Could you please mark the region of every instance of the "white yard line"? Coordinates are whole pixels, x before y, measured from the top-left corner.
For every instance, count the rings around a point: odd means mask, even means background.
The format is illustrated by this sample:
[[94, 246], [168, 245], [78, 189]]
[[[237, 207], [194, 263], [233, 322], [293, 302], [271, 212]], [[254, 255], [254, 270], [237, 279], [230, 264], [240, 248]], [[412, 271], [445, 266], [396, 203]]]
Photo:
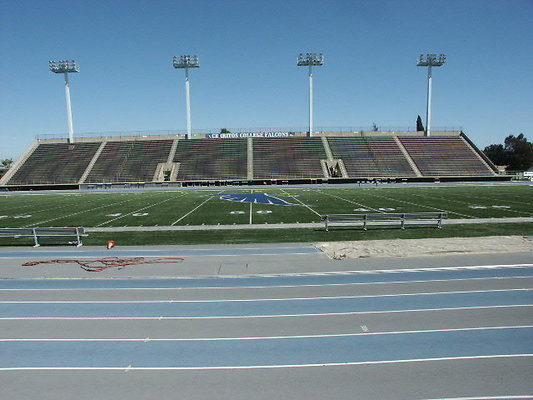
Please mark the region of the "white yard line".
[[76, 215], [81, 214], [99, 209], [105, 208], [122, 204], [128, 202], [134, 201], [136, 199], [128, 199], [130, 200], [125, 200], [117, 203], [107, 204], [102, 205], [87, 210], [83, 210], [78, 212], [66, 215], [64, 215], [44, 221], [40, 221], [40, 222], [29, 225], [23, 226], [26, 227], [31, 227], [35, 226], [60, 219], [68, 218], [73, 216]]
[[384, 212], [372, 207], [365, 205], [361, 203], [355, 202], [326, 192], [327, 191], [317, 190], [315, 188], [315, 191], [341, 200], [360, 206], [367, 209], [375, 211], [379, 213], [384, 213]]
[[289, 196], [294, 200], [301, 204], [320, 217], [321, 217], [321, 214], [320, 214], [314, 210], [309, 206], [305, 204], [301, 201], [292, 195], [282, 188], [281, 187], [281, 191], [285, 193], [285, 194]]
[[[216, 196], [211, 196], [199, 205], [190, 211], [186, 214], [181, 217], [177, 220], [173, 222], [170, 226], [173, 226], [182, 220], [195, 211], [203, 205], [215, 197]], [[225, 191], [220, 191], [216, 194], [220, 194], [224, 192]]]
[[[386, 196], [380, 196], [368, 193], [367, 194], [369, 195], [378, 198], [385, 199], [402, 203], [413, 205], [420, 207], [427, 208], [443, 212], [448, 212], [449, 214], [453, 214], [468, 218], [474, 219], [477, 217], [471, 215], [463, 214], [456, 212], [429, 206], [430, 205], [425, 205], [407, 201], [398, 199], [391, 198]], [[417, 196], [420, 197], [422, 196]]]
[[[533, 212], [523, 211], [518, 211], [507, 209], [499, 209], [500, 211], [505, 212], [510, 212], [514, 213], [523, 214], [533, 215]], [[462, 205], [466, 205], [467, 206], [472, 204], [472, 201], [468, 201], [454, 200], [447, 198], [446, 201], [448, 201], [458, 203]], [[487, 198], [481, 198], [472, 196], [467, 198], [469, 200], [475, 199], [484, 201], [485, 203], [487, 200]], [[495, 199], [491, 197], [490, 200], [495, 201], [497, 201], [503, 203], [512, 203], [512, 201], [507, 201]], [[459, 195], [457, 195], [457, 196], [465, 198], [465, 196]], [[489, 210], [490, 208], [491, 210], [491, 206], [487, 206]], [[527, 203], [518, 203], [521, 204], [529, 204]]]
[[[18, 213], [25, 213], [28, 211], [31, 211], [33, 216], [34, 215], [39, 213], [46, 212], [52, 210], [56, 210], [66, 208], [71, 208], [76, 206], [77, 205], [69, 204], [61, 206], [57, 206], [35, 210], [31, 209], [36, 206], [34, 204], [30, 204], [30, 205], [21, 206], [20, 208], [15, 208], [14, 212], [15, 211]], [[14, 210], [12, 209], [5, 209], [1, 211], [4, 212], [9, 212]], [[86, 203], [90, 203], [90, 200], [89, 202]]]
[[95, 227], [99, 227], [101, 226], [130, 215], [158, 205], [177, 198], [183, 197], [186, 194], [182, 194], [181, 196], [176, 197], [172, 197], [161, 201], [142, 208], [130, 212], [124, 215], [119, 216], [117, 217], [101, 223], [97, 225], [95, 225]]

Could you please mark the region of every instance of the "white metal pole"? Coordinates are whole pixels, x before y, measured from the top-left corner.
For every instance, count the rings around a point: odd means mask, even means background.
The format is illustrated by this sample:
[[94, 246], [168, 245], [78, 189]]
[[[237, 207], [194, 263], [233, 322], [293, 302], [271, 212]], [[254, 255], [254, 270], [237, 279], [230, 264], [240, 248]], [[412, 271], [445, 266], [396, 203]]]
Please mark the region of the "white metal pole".
[[187, 129], [187, 138], [191, 140], [192, 134], [191, 114], [190, 107], [190, 88], [189, 75], [188, 68], [185, 68], [185, 75], [186, 79], [185, 80], [186, 102], [186, 107]]
[[312, 65], [309, 65], [309, 136], [312, 137], [313, 135], [313, 80]]
[[65, 83], [66, 107], [67, 107], [67, 120], [69, 135], [69, 141], [70, 143], [74, 143], [73, 122], [72, 117], [72, 113], [70, 97], [70, 91], [69, 86], [68, 73], [66, 72], [64, 73]]
[[427, 100], [426, 121], [426, 136], [430, 137], [431, 131], [431, 108], [432, 86], [432, 68], [431, 63], [428, 67], [428, 83]]

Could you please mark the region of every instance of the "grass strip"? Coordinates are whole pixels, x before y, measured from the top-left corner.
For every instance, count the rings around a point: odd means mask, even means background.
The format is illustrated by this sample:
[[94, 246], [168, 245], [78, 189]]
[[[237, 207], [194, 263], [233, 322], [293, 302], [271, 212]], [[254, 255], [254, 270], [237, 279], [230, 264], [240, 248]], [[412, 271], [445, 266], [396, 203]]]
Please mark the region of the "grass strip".
[[228, 230], [163, 231], [147, 232], [116, 232], [92, 233], [84, 241], [84, 245], [105, 245], [108, 240], [113, 240], [119, 245], [179, 245], [202, 244], [238, 244], [261, 243], [300, 242], [313, 242], [359, 240], [404, 239], [499, 236], [517, 235], [522, 236], [533, 236], [533, 223], [504, 223], [502, 224], [467, 224], [446, 226], [442, 229], [437, 229], [433, 227], [413, 227], [402, 230], [398, 228], [371, 228], [366, 231], [357, 228], [351, 229], [336, 229], [326, 232], [322, 229], [292, 229]]

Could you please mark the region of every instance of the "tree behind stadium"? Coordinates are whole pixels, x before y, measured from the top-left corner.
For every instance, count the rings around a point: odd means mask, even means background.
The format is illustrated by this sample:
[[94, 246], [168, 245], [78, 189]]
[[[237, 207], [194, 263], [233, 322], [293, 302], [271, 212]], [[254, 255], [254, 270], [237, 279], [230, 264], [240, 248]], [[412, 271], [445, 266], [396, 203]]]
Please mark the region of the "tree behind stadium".
[[533, 143], [529, 142], [525, 136], [521, 132], [518, 136], [510, 135], [504, 139], [504, 144], [493, 144], [486, 147], [483, 151], [492, 162], [497, 165], [506, 165], [508, 170], [528, 170], [533, 164]]

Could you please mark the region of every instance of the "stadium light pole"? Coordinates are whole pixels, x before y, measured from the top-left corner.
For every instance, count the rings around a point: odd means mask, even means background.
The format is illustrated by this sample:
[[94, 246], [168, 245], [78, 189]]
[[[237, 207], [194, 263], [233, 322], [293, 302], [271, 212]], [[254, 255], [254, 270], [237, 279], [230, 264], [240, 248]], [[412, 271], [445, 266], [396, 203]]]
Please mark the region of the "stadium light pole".
[[49, 67], [52, 72], [57, 73], [64, 73], [65, 85], [66, 104], [67, 110], [67, 121], [69, 133], [69, 143], [74, 143], [73, 121], [72, 114], [68, 73], [79, 73], [79, 67], [76, 61], [60, 60], [62, 61], [49, 61]]
[[428, 67], [428, 82], [427, 97], [426, 120], [426, 136], [430, 136], [431, 130], [431, 107], [432, 85], [432, 67], [436, 67], [441, 66], [445, 63], [446, 59], [446, 54], [440, 54], [437, 59], [437, 54], [425, 54], [427, 55], [420, 54], [417, 66]]
[[174, 68], [178, 68], [185, 69], [185, 81], [186, 103], [187, 134], [187, 138], [190, 139], [192, 136], [192, 126], [191, 122], [190, 101], [190, 91], [189, 72], [189, 68], [199, 68], [199, 58], [195, 55], [184, 55], [179, 57], [175, 56], [173, 58], [173, 64]]
[[309, 66], [309, 137], [313, 136], [313, 75], [312, 66], [322, 66], [324, 63], [324, 57], [322, 53], [317, 54], [315, 53], [300, 53], [297, 58], [297, 66]]

